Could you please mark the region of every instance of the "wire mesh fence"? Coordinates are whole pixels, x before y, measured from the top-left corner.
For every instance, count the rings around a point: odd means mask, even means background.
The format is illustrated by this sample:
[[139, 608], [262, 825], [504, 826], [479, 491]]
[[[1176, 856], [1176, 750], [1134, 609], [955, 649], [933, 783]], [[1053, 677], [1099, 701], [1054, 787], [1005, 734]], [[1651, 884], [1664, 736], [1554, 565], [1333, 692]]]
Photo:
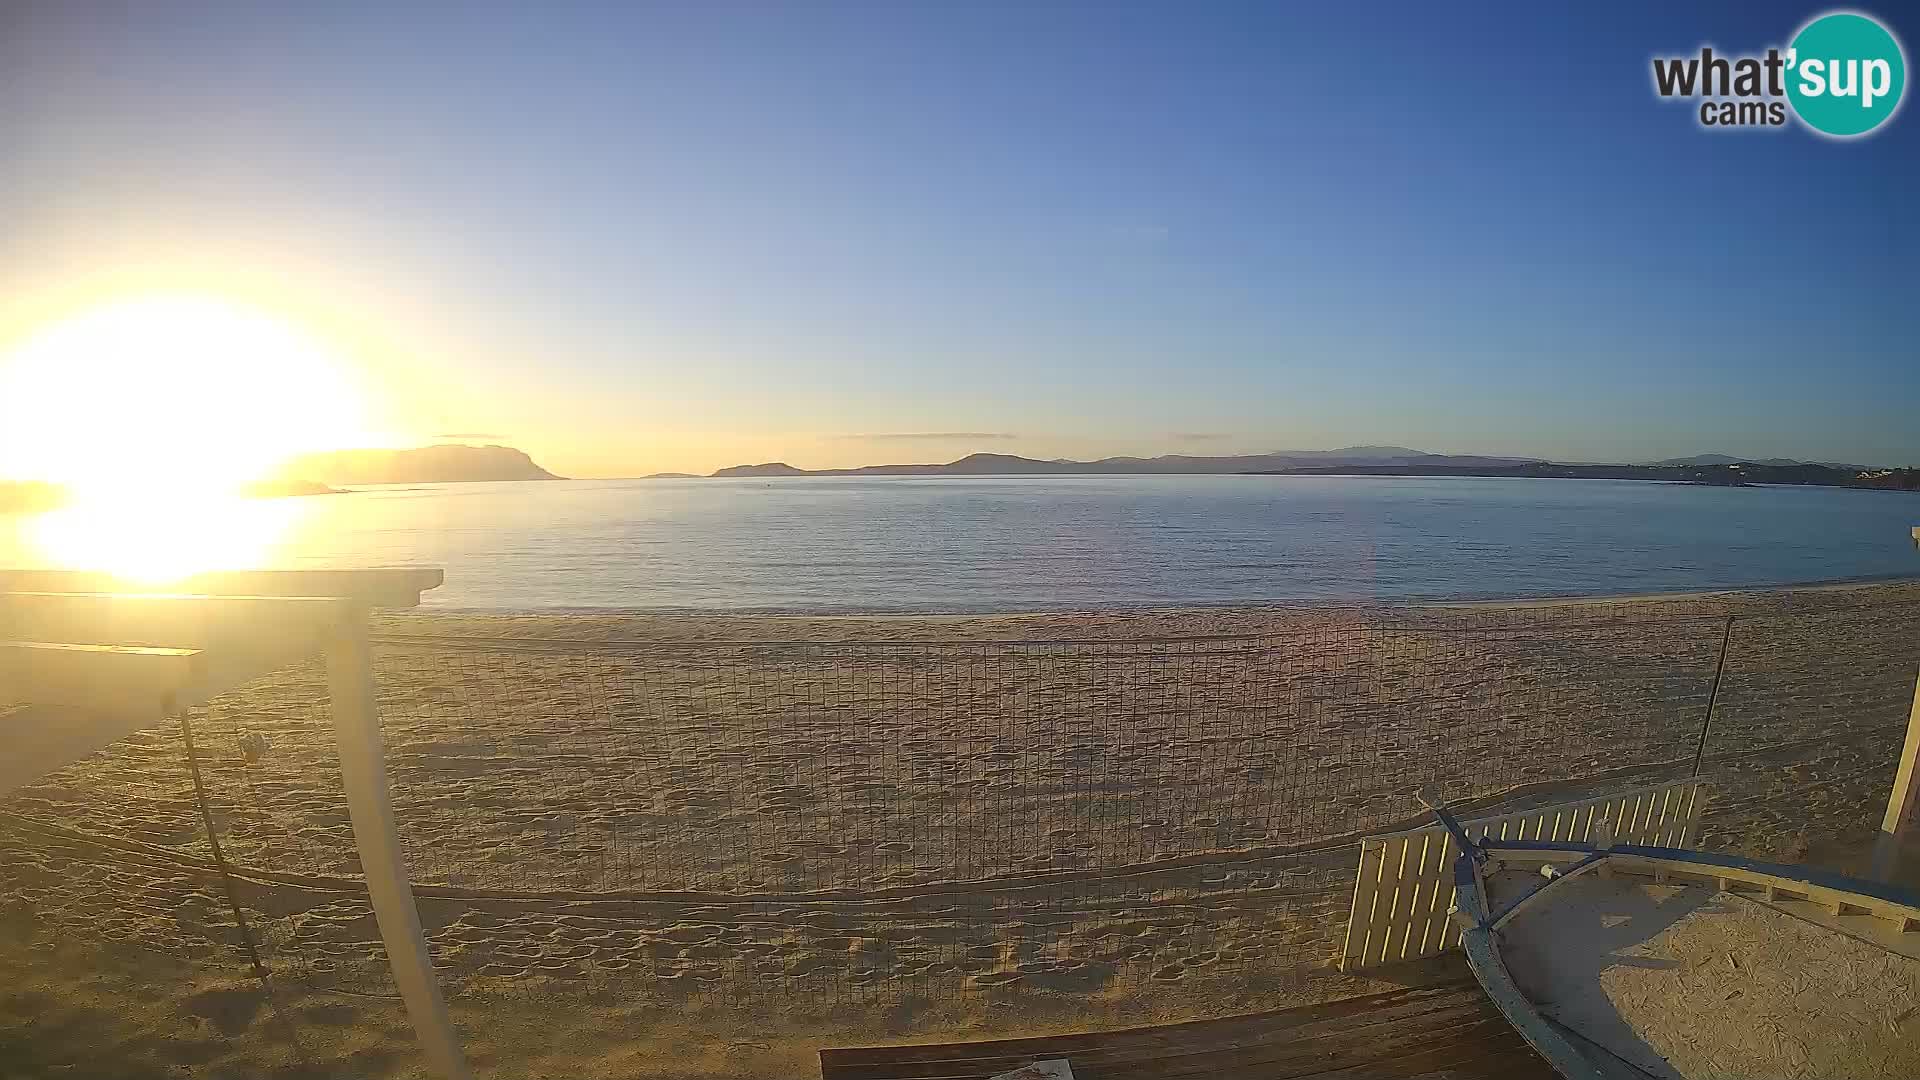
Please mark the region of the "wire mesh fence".
[[[1716, 784], [1702, 832], [1708, 846], [1784, 856], [1870, 834], [1889, 785], [1920, 655], [1919, 605], [1759, 601], [1733, 609], [1703, 603], [1307, 612], [1283, 628], [1257, 634], [1066, 641], [647, 641], [404, 635], [381, 638], [375, 652], [394, 802], [428, 937], [452, 993], [469, 997], [511, 992], [802, 1002], [827, 1008], [975, 995], [1002, 1002], [1065, 994], [1163, 1009], [1207, 986], [1210, 1009], [1318, 970], [1338, 951], [1358, 837], [1423, 820], [1415, 793], [1427, 787], [1474, 811], [1582, 798], [1700, 772]], [[338, 992], [391, 994], [384, 953], [360, 877], [319, 669], [284, 671], [192, 717], [208, 805], [256, 944], [276, 981]], [[222, 892], [179, 728], [147, 731], [0, 803], [0, 897], [8, 921], [183, 958], [234, 962], [243, 943]]]

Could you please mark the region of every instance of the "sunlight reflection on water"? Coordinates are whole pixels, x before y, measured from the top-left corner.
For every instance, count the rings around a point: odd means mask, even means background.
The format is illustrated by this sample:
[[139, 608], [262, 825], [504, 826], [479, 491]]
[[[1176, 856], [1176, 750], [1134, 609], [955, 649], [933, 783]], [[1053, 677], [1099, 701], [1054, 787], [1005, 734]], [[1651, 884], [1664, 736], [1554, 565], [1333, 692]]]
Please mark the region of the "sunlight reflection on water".
[[1428, 597], [1548, 596], [1753, 586], [1920, 572], [1908, 531], [1920, 518], [1920, 495], [1817, 488], [1712, 488], [1652, 483], [1566, 480], [1218, 476], [1010, 478], [826, 478], [495, 483], [396, 486], [292, 499], [75, 508], [38, 518], [0, 518], [0, 565], [101, 568], [163, 581], [198, 569], [444, 567], [447, 583], [426, 596], [428, 607], [520, 610], [581, 608], [665, 611], [995, 611], [1240, 603], [1282, 599], [1358, 602]]
[[83, 501], [26, 519], [22, 526], [26, 543], [41, 565], [66, 569], [104, 571], [142, 583], [161, 585], [207, 570], [271, 566], [277, 545], [306, 510], [302, 499], [248, 499], [235, 496], [197, 495], [148, 499], [123, 497]]

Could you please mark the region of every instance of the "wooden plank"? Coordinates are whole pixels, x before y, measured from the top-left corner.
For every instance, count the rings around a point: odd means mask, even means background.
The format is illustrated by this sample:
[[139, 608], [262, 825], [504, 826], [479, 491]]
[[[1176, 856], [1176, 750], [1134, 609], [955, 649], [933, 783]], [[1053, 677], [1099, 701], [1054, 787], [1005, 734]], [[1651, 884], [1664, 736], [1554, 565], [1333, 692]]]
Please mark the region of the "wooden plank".
[[1644, 831], [1644, 843], [1657, 846], [1664, 846], [1663, 837], [1669, 817], [1673, 788], [1668, 788], [1651, 799], [1647, 825]]
[[1441, 1042], [1453, 1046], [1462, 1041], [1475, 1042], [1512, 1030], [1480, 1000], [1421, 1018], [1416, 1022], [1385, 1023], [1320, 1035], [1299, 1041], [1265, 1042], [1249, 1047], [1207, 1051], [1145, 1062], [1128, 1069], [1087, 1071], [1094, 1080], [1110, 1080], [1117, 1076], [1153, 1077], [1157, 1080], [1177, 1080], [1181, 1078], [1310, 1077], [1327, 1071], [1400, 1059]]
[[1421, 901], [1408, 934], [1410, 957], [1428, 957], [1442, 952], [1448, 945], [1445, 932], [1450, 924], [1449, 909], [1452, 894], [1451, 881], [1451, 864], [1458, 855], [1457, 847], [1449, 835], [1442, 833], [1428, 836], [1420, 881]]
[[142, 729], [160, 724], [203, 676], [203, 655], [191, 650], [111, 647], [32, 642], [0, 642], [0, 700], [26, 705], [0, 716], [0, 797]]
[[[1904, 744], [1899, 757], [1895, 777], [1872, 856], [1870, 875], [1877, 880], [1890, 881], [1895, 877], [1903, 848], [1920, 830], [1920, 675], [1917, 675]], [[1920, 529], [1915, 529], [1916, 542], [1920, 542]]]
[[1502, 1021], [1496, 1031], [1479, 1033], [1479, 1037], [1439, 1044], [1399, 1057], [1355, 1066], [1314, 1072], [1301, 1080], [1490, 1080], [1558, 1080], [1558, 1074]]
[[0, 593], [0, 638], [94, 645], [187, 649], [202, 652], [200, 682], [180, 693], [176, 704], [182, 707], [197, 705], [270, 672], [319, 654], [333, 625], [361, 616], [353, 601], [329, 598], [226, 596]]
[[33, 641], [0, 641], [0, 701], [61, 705], [92, 711], [125, 712], [156, 712], [202, 678], [205, 656], [196, 650], [57, 643]]
[[1683, 803], [1672, 834], [1672, 843], [1666, 846], [1679, 848], [1688, 846], [1692, 840], [1692, 830], [1706, 793], [1706, 783], [1702, 781], [1694, 781], [1687, 786]]
[[1598, 1069], [1539, 1014], [1532, 1003], [1512, 980], [1499, 956], [1497, 942], [1490, 930], [1476, 928], [1463, 934], [1462, 947], [1493, 1004], [1525, 1041], [1550, 1062], [1569, 1080], [1608, 1080], [1607, 1076]]
[[1563, 808], [1555, 812], [1555, 822], [1550, 838], [1560, 842], [1570, 839], [1574, 834], [1577, 826], [1578, 810]]
[[1476, 987], [1460, 989], [1445, 999], [1410, 1002], [1390, 1000], [1400, 993], [1351, 1000], [1363, 1007], [1336, 1018], [1322, 1015], [1323, 1006], [1303, 1006], [1304, 1021], [1278, 1013], [1270, 1027], [1245, 1028], [1229, 1039], [1216, 1038], [1211, 1022], [1109, 1033], [925, 1046], [831, 1049], [820, 1050], [820, 1070], [825, 1080], [945, 1080], [989, 1077], [1037, 1060], [1064, 1058], [1085, 1075], [1098, 1077], [1315, 1076], [1331, 1069], [1338, 1075], [1356, 1075], [1352, 1070], [1371, 1064], [1383, 1070], [1376, 1075], [1399, 1075], [1418, 1066], [1389, 1064], [1432, 1052], [1454, 1055], [1460, 1047], [1506, 1046], [1510, 1052], [1525, 1048]]
[[1371, 841], [1362, 841], [1354, 894], [1350, 910], [1349, 924], [1340, 964], [1341, 971], [1352, 970], [1362, 964], [1369, 935], [1374, 924], [1374, 912], [1382, 866], [1384, 845]]
[[0, 714], [0, 745], [6, 749], [0, 756], [0, 798], [133, 732], [163, 722], [164, 714], [157, 708], [147, 715], [128, 712], [90, 712], [51, 705], [36, 705]]
[[1370, 963], [1386, 963], [1398, 958], [1392, 951], [1397, 930], [1403, 925], [1410, 908], [1406, 878], [1406, 852], [1413, 838], [1405, 835], [1387, 839], [1383, 853], [1383, 868], [1380, 894], [1376, 901], [1376, 911], [1383, 913], [1370, 931], [1368, 948], [1364, 956]]
[[1425, 898], [1421, 887], [1428, 850], [1428, 839], [1423, 837], [1408, 840], [1403, 862], [1399, 898], [1399, 915], [1389, 930], [1387, 957], [1391, 960], [1405, 960], [1417, 955], [1417, 943], [1412, 936], [1413, 927], [1422, 920]]
[[263, 639], [298, 638], [316, 651], [327, 629], [353, 608], [348, 602], [332, 598], [239, 596], [204, 596], [185, 594], [136, 594], [0, 592], [0, 639], [208, 650], [261, 648]]
[[[1865, 879], [1858, 879], [1807, 866], [1769, 863], [1716, 853], [1623, 844], [1611, 850], [1600, 867], [1648, 878], [1658, 871], [1729, 889], [1742, 885], [1762, 890], [1768, 898], [1784, 897], [1828, 905], [1839, 904], [1893, 922], [1920, 920], [1920, 901], [1904, 889]], [[1563, 860], [1571, 855], [1585, 857], [1586, 851], [1536, 843], [1514, 842], [1488, 846], [1489, 857], [1516, 864]]]
[[[1076, 1039], [1075, 1049], [1046, 1045], [1010, 1053], [979, 1053], [962, 1050], [958, 1056], [919, 1056], [889, 1062], [870, 1073], [900, 1080], [931, 1080], [959, 1075], [993, 1076], [1039, 1060], [1064, 1057], [1087, 1076], [1144, 1075], [1246, 1075], [1235, 1068], [1257, 1064], [1279, 1075], [1299, 1075], [1301, 1069], [1336, 1063], [1352, 1064], [1407, 1050], [1409, 1043], [1434, 1037], [1457, 1036], [1464, 1025], [1503, 1023], [1476, 989], [1442, 1000], [1384, 1005], [1344, 1018], [1240, 1030], [1235, 1036], [1221, 1038], [1205, 1027], [1178, 1034], [1151, 1032], [1151, 1039], [1104, 1040], [1097, 1036]], [[828, 1065], [828, 1051], [822, 1051], [822, 1073], [831, 1076], [846, 1074], [845, 1062]]]
[[425, 941], [397, 832], [374, 689], [370, 652], [362, 620], [340, 621], [333, 628], [327, 651], [330, 696], [343, 785], [368, 891], [396, 985], [430, 1068], [443, 1080], [470, 1080], [471, 1076]]
[[1401, 1010], [1413, 1008], [1416, 1012], [1440, 1004], [1478, 1000], [1481, 996], [1478, 985], [1463, 965], [1430, 986], [1405, 988], [1285, 1009], [1195, 1021], [1117, 1029], [1112, 1031], [960, 1042], [821, 1049], [819, 1053], [823, 1064], [835, 1066], [894, 1063], [931, 1060], [973, 1060], [987, 1058], [1070, 1056], [1111, 1047], [1157, 1047], [1206, 1044], [1224, 1033], [1229, 1037], [1258, 1031], [1294, 1038], [1311, 1025], [1336, 1022], [1363, 1023], [1369, 1018], [1406, 1015]]
[[1626, 806], [1626, 828], [1620, 829], [1620, 840], [1629, 844], [1644, 844], [1647, 833], [1647, 818], [1651, 813], [1651, 798], [1645, 794], [1638, 794], [1629, 797]]
[[1684, 806], [1689, 788], [1677, 787], [1669, 789], [1661, 796], [1658, 823], [1650, 842], [1657, 846], [1675, 846], [1679, 826], [1684, 817]]
[[[191, 576], [169, 586], [168, 592], [224, 596], [345, 598], [372, 608], [408, 608], [418, 606], [420, 594], [444, 583], [444, 572], [437, 568], [410, 567], [348, 570], [255, 570], [210, 572]], [[100, 572], [61, 570], [0, 570], [0, 592], [109, 593], [133, 594], [154, 592], [139, 582]]]

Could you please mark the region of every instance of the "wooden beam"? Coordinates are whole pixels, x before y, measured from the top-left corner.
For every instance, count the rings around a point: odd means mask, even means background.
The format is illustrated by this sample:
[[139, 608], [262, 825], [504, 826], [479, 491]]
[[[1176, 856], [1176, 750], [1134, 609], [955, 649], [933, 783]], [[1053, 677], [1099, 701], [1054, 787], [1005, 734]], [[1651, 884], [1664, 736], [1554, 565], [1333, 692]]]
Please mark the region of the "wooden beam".
[[[1915, 689], [1905, 739], [1897, 767], [1896, 775], [1872, 856], [1869, 873], [1876, 880], [1891, 882], [1897, 873], [1903, 846], [1913, 838], [1920, 823], [1920, 673], [1916, 673]], [[1912, 529], [1913, 542], [1920, 546], [1920, 526]]]
[[131, 713], [95, 713], [49, 705], [36, 705], [0, 712], [0, 745], [6, 749], [0, 756], [0, 798], [141, 728], [152, 726], [165, 719], [160, 709], [142, 716]]
[[133, 732], [162, 722], [206, 680], [204, 654], [191, 650], [0, 641], [0, 700], [23, 706], [0, 715], [0, 796], [84, 757]]
[[349, 610], [350, 601], [312, 597], [215, 596], [160, 594], [131, 594], [0, 592], [0, 639], [11, 640], [209, 650], [261, 651], [269, 641], [299, 640], [318, 653], [328, 627]]
[[164, 708], [203, 680], [205, 656], [196, 650], [0, 640], [0, 700], [23, 704], [58, 705], [95, 712], [150, 713]]
[[1534, 1004], [1513, 980], [1501, 955], [1498, 937], [1489, 929], [1477, 926], [1464, 930], [1461, 943], [1469, 964], [1478, 978], [1489, 999], [1527, 1043], [1531, 1046], [1562, 1075], [1573, 1080], [1609, 1080], [1609, 1074], [1600, 1070], [1589, 1057], [1577, 1049], [1544, 1018]]
[[[259, 570], [206, 572], [167, 585], [166, 593], [219, 596], [290, 597], [322, 597], [351, 599], [369, 608], [410, 608], [419, 605], [420, 594], [444, 583], [444, 572], [437, 568], [387, 568], [367, 570]], [[153, 594], [157, 590], [143, 583], [101, 572], [62, 570], [0, 570], [0, 592]]]
[[141, 729], [157, 725], [179, 709], [194, 707], [267, 674], [320, 654], [335, 624], [362, 619], [364, 610], [351, 601], [319, 598], [142, 596], [14, 593], [0, 595], [0, 702], [38, 706], [31, 714], [0, 717], [0, 791], [9, 790]]
[[1870, 873], [1875, 880], [1892, 881], [1897, 872], [1902, 849], [1920, 830], [1920, 677], [1917, 677], [1907, 730], [1895, 778], [1874, 850]]
[[471, 1080], [471, 1074], [444, 999], [423, 932], [397, 832], [371, 670], [370, 648], [362, 619], [338, 622], [328, 644], [327, 653], [333, 718], [345, 790], [362, 868], [396, 985], [431, 1070], [444, 1080]]

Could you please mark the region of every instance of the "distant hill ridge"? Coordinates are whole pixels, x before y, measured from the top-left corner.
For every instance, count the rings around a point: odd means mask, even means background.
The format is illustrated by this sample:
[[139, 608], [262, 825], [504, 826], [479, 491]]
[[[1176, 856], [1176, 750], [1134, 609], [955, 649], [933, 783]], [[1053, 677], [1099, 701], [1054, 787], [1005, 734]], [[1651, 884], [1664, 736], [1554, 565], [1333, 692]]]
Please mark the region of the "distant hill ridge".
[[493, 445], [442, 444], [408, 449], [365, 449], [334, 451], [304, 455], [287, 463], [280, 472], [284, 478], [334, 485], [552, 480], [562, 479], [537, 465], [525, 452], [512, 447]]
[[1719, 486], [1800, 485], [1912, 490], [1920, 487], [1920, 471], [1777, 459], [1750, 461], [1714, 454], [1642, 464], [1556, 463], [1540, 459], [1431, 454], [1403, 447], [1369, 446], [1323, 451], [1289, 451], [1252, 455], [1210, 456], [1112, 457], [1086, 462], [1063, 459], [1047, 461], [1002, 454], [976, 453], [945, 464], [876, 465], [853, 468], [806, 470], [781, 462], [737, 466], [716, 471], [714, 477], [864, 476], [980, 476], [1126, 474], [1279, 474], [1387, 476], [1453, 476], [1534, 478], [1650, 480]]
[[714, 477], [760, 477], [818, 475], [1026, 475], [1106, 473], [1110, 474], [1229, 474], [1342, 464], [1487, 466], [1524, 464], [1540, 459], [1465, 455], [1437, 455], [1398, 446], [1358, 446], [1332, 450], [1284, 451], [1260, 454], [1214, 456], [1172, 455], [1153, 457], [1118, 456], [1083, 462], [1065, 459], [1047, 461], [1003, 454], [975, 453], [945, 464], [872, 465], [853, 468], [806, 470], [781, 462], [734, 466], [716, 471]]

